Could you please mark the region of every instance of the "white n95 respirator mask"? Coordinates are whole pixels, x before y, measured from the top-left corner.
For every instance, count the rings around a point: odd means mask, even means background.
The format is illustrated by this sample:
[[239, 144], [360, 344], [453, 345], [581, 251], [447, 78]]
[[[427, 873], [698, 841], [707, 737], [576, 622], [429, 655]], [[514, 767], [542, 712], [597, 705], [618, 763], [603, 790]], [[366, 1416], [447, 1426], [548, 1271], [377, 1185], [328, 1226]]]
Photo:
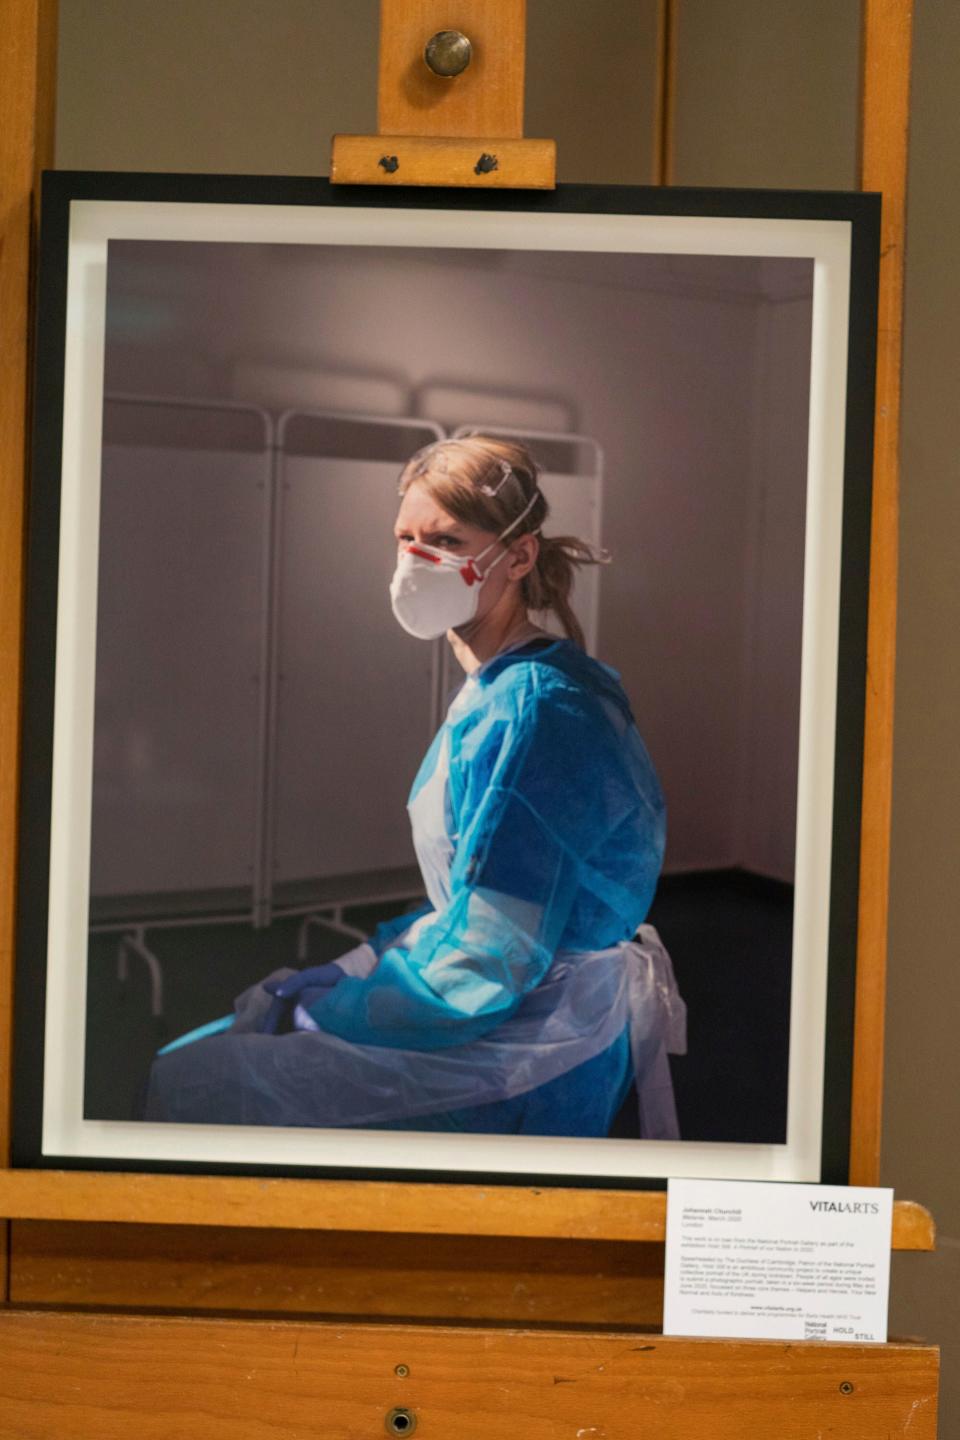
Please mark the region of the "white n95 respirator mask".
[[455, 555], [427, 544], [411, 543], [401, 551], [389, 589], [394, 616], [403, 629], [417, 638], [431, 640], [470, 622], [476, 615], [481, 587], [491, 571], [506, 555], [506, 549], [482, 571], [476, 565], [523, 520], [539, 497], [539, 491], [535, 491], [533, 498], [517, 518], [480, 552], [472, 556]]

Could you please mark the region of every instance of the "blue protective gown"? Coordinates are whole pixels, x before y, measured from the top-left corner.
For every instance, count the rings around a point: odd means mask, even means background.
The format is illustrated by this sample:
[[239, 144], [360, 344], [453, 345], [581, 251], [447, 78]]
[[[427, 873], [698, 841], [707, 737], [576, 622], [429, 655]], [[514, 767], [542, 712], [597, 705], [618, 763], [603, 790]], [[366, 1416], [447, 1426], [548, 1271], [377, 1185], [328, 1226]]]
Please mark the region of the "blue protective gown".
[[[605, 1135], [626, 1093], [633, 1072], [628, 1024], [560, 1073], [548, 1015], [569, 993], [570, 966], [630, 939], [646, 916], [661, 868], [665, 831], [663, 795], [616, 673], [569, 642], [545, 637], [492, 658], [462, 685], [414, 780], [409, 802], [413, 839], [429, 904], [380, 925], [370, 942], [379, 962], [366, 978], [348, 976], [311, 1002], [308, 1013], [320, 1032], [283, 1036], [228, 1033], [201, 1040], [154, 1062], [146, 1118], [251, 1123], [341, 1125], [585, 1136]], [[471, 1089], [471, 1065], [487, 1066], [484, 1041], [503, 1034], [531, 1035], [515, 1052], [524, 1073]], [[460, 1103], [424, 1109], [425, 1094], [456, 1094]], [[361, 1113], [370, 1095], [387, 1098], [371, 1122]], [[590, 989], [594, 1013], [605, 1004], [602, 989]], [[470, 1093], [498, 1096], [475, 1105], [461, 1103]], [[569, 1045], [569, 1014], [562, 1034]]]
[[[601, 951], [633, 936], [648, 911], [660, 872], [665, 840], [665, 810], [660, 786], [615, 671], [590, 657], [568, 640], [545, 640], [497, 655], [464, 683], [416, 775], [409, 801], [414, 843], [430, 905], [379, 926], [370, 943], [381, 958], [368, 979], [346, 978], [312, 1005], [309, 1014], [322, 1030], [356, 1043], [425, 1051], [464, 1044], [500, 1026], [547, 973], [557, 951]], [[613, 1044], [575, 1069], [511, 1099], [416, 1119], [410, 1127], [589, 1135], [606, 1134], [632, 1078], [627, 1029]]]

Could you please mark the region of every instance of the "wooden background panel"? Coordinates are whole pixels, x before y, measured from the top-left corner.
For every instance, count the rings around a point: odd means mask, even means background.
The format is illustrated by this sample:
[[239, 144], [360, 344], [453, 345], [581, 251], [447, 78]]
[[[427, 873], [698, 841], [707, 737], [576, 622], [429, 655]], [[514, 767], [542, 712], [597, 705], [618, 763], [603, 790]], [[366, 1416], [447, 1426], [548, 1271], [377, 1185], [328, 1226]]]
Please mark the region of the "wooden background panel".
[[70, 1224], [19, 1222], [14, 1225], [10, 1299], [17, 1304], [253, 1311], [339, 1316], [642, 1326], [660, 1327], [662, 1312], [663, 1245], [521, 1240], [276, 1231], [214, 1231], [201, 1227]]
[[415, 1414], [422, 1433], [476, 1440], [522, 1435], [528, 1440], [617, 1440], [648, 1433], [660, 1440], [690, 1440], [690, 1436], [798, 1440], [826, 1434], [838, 1440], [909, 1436], [909, 1440], [935, 1440], [936, 1351], [912, 1346], [793, 1345], [776, 1342], [685, 1341], [633, 1334], [510, 1331], [121, 1316], [94, 1316], [8, 1311], [0, 1316], [0, 1403], [4, 1428], [19, 1439], [116, 1440], [135, 1434], [142, 1440], [287, 1440], [320, 1433], [337, 1437], [382, 1435], [389, 1409], [403, 1405]]

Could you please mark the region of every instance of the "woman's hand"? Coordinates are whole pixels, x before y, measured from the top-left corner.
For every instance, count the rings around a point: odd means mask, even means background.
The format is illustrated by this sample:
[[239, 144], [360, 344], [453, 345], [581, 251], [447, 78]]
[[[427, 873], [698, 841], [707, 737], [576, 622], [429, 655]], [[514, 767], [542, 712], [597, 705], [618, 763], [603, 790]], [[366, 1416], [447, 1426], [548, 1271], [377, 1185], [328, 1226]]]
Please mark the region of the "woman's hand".
[[268, 1011], [257, 1027], [261, 1033], [274, 1034], [286, 1033], [294, 1015], [294, 1028], [307, 1028], [297, 1023], [296, 1016], [301, 1010], [309, 1014], [311, 1007], [331, 993], [339, 982], [347, 976], [364, 979], [378, 964], [377, 953], [365, 942], [341, 956], [339, 960], [266, 979], [260, 988], [273, 998]]
[[346, 972], [335, 961], [301, 970], [280, 980], [266, 980], [262, 986], [268, 993], [279, 999], [288, 1000], [298, 999], [304, 990], [326, 990], [331, 988], [343, 978]]

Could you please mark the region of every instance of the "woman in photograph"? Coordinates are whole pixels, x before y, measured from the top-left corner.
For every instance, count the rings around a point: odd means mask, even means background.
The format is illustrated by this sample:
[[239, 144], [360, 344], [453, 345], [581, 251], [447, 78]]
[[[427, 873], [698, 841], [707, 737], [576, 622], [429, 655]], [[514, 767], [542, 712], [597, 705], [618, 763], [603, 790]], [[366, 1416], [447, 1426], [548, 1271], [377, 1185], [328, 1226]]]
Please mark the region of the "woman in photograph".
[[[406, 632], [428, 641], [445, 634], [466, 676], [415, 778], [408, 807], [427, 903], [380, 926], [370, 939], [329, 964], [274, 975], [239, 998], [227, 1030], [167, 1048], [153, 1064], [146, 1111], [147, 1119], [606, 1137], [634, 1080], [640, 1105], [640, 1135], [679, 1139], [666, 1051], [682, 1049], [683, 1010], [666, 953], [645, 920], [659, 876], [665, 840], [664, 804], [659, 784], [615, 671], [588, 656], [570, 598], [577, 567], [609, 558], [575, 537], [543, 535], [548, 509], [530, 451], [515, 441], [477, 435], [435, 443], [418, 452], [400, 473], [396, 569], [389, 589], [394, 616]], [[554, 613], [567, 638], [558, 638], [533, 623], [531, 613]]]

